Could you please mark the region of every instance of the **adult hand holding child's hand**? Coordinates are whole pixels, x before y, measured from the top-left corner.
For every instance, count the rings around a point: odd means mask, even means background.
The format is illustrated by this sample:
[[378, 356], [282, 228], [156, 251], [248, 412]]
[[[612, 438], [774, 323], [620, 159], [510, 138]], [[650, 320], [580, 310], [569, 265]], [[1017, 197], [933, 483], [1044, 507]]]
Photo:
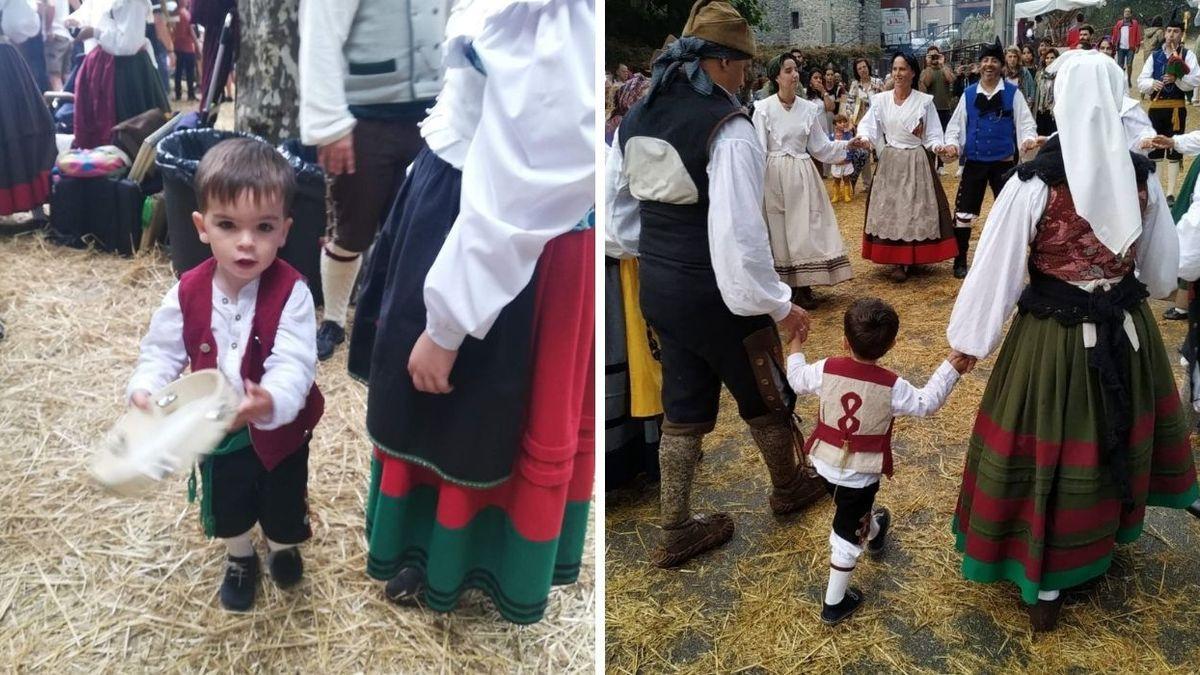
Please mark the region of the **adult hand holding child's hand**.
[[973, 370], [977, 362], [977, 358], [960, 352], [956, 350], [952, 350], [949, 357], [947, 359], [959, 374], [965, 374]]

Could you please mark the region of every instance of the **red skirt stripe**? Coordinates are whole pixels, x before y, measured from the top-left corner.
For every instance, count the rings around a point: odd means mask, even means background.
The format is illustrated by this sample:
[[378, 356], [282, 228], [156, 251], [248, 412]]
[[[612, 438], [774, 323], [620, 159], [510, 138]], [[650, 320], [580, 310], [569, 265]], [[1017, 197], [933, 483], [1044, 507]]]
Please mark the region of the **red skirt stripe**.
[[46, 170], [37, 175], [30, 182], [11, 186], [7, 188], [0, 188], [0, 215], [7, 215], [27, 211], [46, 203], [50, 193], [50, 171]]
[[[1035, 458], [1040, 466], [1096, 467], [1099, 455], [1099, 444], [1093, 441], [1067, 440], [1063, 442], [1040, 440], [1033, 434], [1020, 434], [1004, 429], [987, 415], [982, 409], [977, 416], [974, 432], [987, 446], [985, 451], [1003, 457]], [[1130, 445], [1135, 446], [1151, 439], [1160, 413], [1145, 413], [1136, 420], [1130, 432]]]
[[864, 234], [862, 248], [862, 256], [866, 259], [879, 264], [894, 264], [903, 265], [935, 263], [954, 258], [958, 253], [957, 243], [953, 238], [915, 242], [896, 241], [876, 239]]

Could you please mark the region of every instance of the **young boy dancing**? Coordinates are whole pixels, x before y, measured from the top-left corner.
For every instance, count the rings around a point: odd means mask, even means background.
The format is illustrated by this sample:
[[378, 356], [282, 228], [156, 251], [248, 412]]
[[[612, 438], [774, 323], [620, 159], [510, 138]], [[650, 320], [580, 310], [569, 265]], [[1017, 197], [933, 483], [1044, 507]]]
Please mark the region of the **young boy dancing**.
[[802, 342], [795, 334], [789, 344], [787, 379], [797, 395], [816, 393], [819, 397], [819, 418], [805, 451], [834, 501], [836, 509], [830, 539], [831, 550], [830, 577], [820, 618], [830, 625], [848, 618], [863, 601], [863, 593], [847, 584], [865, 545], [875, 557], [882, 553], [891, 515], [886, 508], [873, 508], [881, 474], [892, 476], [891, 434], [894, 417], [903, 415], [925, 417], [938, 411], [962, 374], [972, 369], [975, 360], [953, 351], [935, 372], [922, 390], [875, 363], [894, 346], [900, 318], [892, 307], [878, 298], [858, 299], [844, 314], [844, 346], [850, 356], [834, 357], [807, 364], [801, 350]]
[[192, 215], [201, 241], [211, 246], [213, 257], [183, 275], [154, 314], [126, 393], [130, 403], [147, 410], [152, 393], [177, 378], [186, 365], [195, 370], [217, 367], [243, 398], [228, 434], [217, 449], [201, 463], [202, 483], [201, 513], [206, 535], [223, 539], [229, 554], [219, 599], [227, 610], [246, 611], [254, 604], [260, 565], [251, 538], [252, 525], [259, 523], [267, 541], [269, 574], [281, 589], [298, 584], [303, 570], [298, 545], [310, 537], [306, 498], [309, 442], [325, 403], [314, 381], [316, 364], [314, 300], [301, 274], [277, 257], [293, 220], [288, 215], [295, 183], [292, 171], [282, 156], [264, 142], [238, 138], [217, 144], [201, 159], [195, 180], [200, 210]]

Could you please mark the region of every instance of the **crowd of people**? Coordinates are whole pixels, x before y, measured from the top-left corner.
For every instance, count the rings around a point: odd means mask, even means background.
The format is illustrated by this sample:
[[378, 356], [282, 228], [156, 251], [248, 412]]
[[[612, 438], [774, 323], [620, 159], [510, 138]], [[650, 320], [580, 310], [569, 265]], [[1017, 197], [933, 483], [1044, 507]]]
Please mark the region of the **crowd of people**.
[[[1195, 147], [1183, 137], [1184, 96], [1200, 82], [1194, 55], [1182, 46], [1183, 20], [1173, 14], [1135, 79], [1145, 101], [1128, 96], [1140, 28], [1128, 12], [1104, 39], [1077, 16], [1061, 49], [1046, 35], [1006, 49], [998, 39], [952, 67], [939, 49], [888, 54], [882, 80], [867, 59], [853, 60], [848, 87], [834, 64], [812, 68], [797, 49], [767, 61], [764, 78], [747, 85], [757, 46], [736, 9], [722, 0], [699, 0], [681, 34], [653, 56], [649, 77], [618, 68], [608, 129], [606, 253], [623, 270], [614, 283], [636, 287], [608, 316], [646, 328], [624, 333], [623, 354], [635, 354], [649, 340], [656, 364], [625, 362], [628, 379], [661, 383], [659, 460], [662, 538], [651, 556], [654, 565], [673, 568], [731, 539], [735, 522], [727, 513], [694, 514], [689, 499], [704, 436], [714, 429], [722, 384], [729, 391], [765, 463], [772, 487], [768, 501], [774, 514], [801, 511], [827, 494], [834, 498], [830, 574], [820, 618], [834, 624], [851, 615], [866, 596], [848, 582], [862, 552], [882, 553], [891, 515], [874, 503], [882, 475], [892, 476], [892, 417], [936, 413], [960, 376], [1001, 346], [971, 434], [953, 526], [965, 578], [977, 582], [1009, 581], [1017, 586], [1035, 632], [1055, 627], [1064, 591], [1107, 570], [1114, 546], [1139, 537], [1147, 505], [1200, 511], [1187, 425], [1164, 345], [1144, 300], [1168, 295], [1184, 271], [1172, 217], [1179, 154]], [[861, 174], [868, 197], [860, 244], [862, 258], [888, 267], [891, 282], [904, 282], [914, 266], [953, 260], [953, 277], [964, 280], [948, 326], [949, 356], [922, 390], [877, 363], [893, 345], [902, 316], [880, 299], [860, 298], [844, 313], [844, 355], [809, 363], [801, 351], [817, 301], [811, 288], [842, 283], [853, 275], [831, 201], [846, 199], [845, 178]], [[817, 420], [798, 464], [790, 451], [800, 431], [788, 414], [805, 393], [819, 397]], [[995, 198], [971, 268], [967, 250], [988, 189]], [[957, 161], [960, 180], [952, 203], [943, 187], [944, 164]], [[833, 195], [821, 178], [834, 177]]]

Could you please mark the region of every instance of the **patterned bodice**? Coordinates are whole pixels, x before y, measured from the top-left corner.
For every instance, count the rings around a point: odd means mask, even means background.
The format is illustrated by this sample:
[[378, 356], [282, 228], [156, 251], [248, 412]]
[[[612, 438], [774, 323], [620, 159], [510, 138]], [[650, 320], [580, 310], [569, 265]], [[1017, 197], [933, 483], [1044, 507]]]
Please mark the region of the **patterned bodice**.
[[[1089, 223], [1076, 212], [1072, 197], [1066, 183], [1050, 186], [1047, 205], [1032, 244], [1031, 263], [1038, 271], [1067, 282], [1085, 282], [1103, 279], [1119, 279], [1133, 271], [1136, 246], [1131, 246], [1124, 256], [1116, 255], [1098, 240]], [[1144, 213], [1148, 198], [1145, 184], [1138, 184], [1139, 206]]]

